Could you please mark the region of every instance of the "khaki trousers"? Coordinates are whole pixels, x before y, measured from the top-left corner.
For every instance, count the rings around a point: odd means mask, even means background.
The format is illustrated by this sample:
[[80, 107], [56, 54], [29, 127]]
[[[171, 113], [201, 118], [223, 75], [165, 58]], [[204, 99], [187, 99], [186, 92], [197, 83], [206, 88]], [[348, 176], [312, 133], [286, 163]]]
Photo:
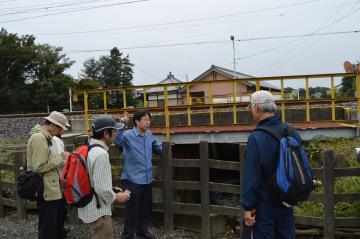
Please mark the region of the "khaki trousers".
[[112, 218], [109, 216], [103, 216], [94, 222], [89, 224], [90, 227], [92, 231], [92, 239], [114, 239], [112, 228]]

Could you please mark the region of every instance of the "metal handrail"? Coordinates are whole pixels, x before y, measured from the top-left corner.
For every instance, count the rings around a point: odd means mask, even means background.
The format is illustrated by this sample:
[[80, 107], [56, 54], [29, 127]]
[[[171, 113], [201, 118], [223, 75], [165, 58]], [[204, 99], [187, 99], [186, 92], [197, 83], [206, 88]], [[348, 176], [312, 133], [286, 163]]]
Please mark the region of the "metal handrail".
[[[280, 88], [273, 90], [274, 95], [279, 95], [281, 99], [276, 99], [281, 111], [282, 121], [286, 122], [285, 113], [286, 105], [305, 104], [306, 114], [306, 122], [311, 122], [310, 114], [311, 104], [317, 104], [331, 103], [332, 114], [331, 115], [331, 121], [336, 122], [335, 103], [342, 102], [357, 101], [358, 119], [360, 118], [360, 74], [336, 73], [330, 74], [302, 75], [259, 77], [240, 79], [229, 79], [213, 81], [204, 81], [180, 83], [158, 84], [136, 86], [116, 88], [90, 89], [82, 90], [75, 90], [73, 94], [73, 100], [77, 101], [79, 95], [84, 95], [84, 101], [85, 123], [86, 132], [89, 132], [89, 111], [88, 98], [89, 94], [103, 94], [103, 110], [97, 111], [104, 113], [113, 112], [115, 109], [108, 109], [108, 94], [114, 92], [120, 92], [122, 95], [122, 106], [116, 110], [125, 113], [138, 109], [146, 108], [159, 110], [165, 112], [165, 118], [166, 138], [170, 141], [170, 121], [169, 114], [171, 109], [176, 108], [187, 110], [188, 126], [192, 126], [191, 119], [191, 109], [198, 107], [209, 107], [210, 125], [214, 125], [214, 108], [222, 107], [232, 107], [233, 115], [233, 125], [238, 124], [237, 119], [237, 115], [238, 107], [249, 103], [249, 99], [251, 94], [238, 92], [238, 83], [246, 83], [255, 90], [268, 89], [270, 86], [262, 86], [260, 82], [267, 81], [280, 81]], [[334, 77], [355, 77], [356, 81], [356, 97], [335, 97]], [[309, 79], [329, 78], [330, 82], [330, 98], [315, 99], [310, 98], [309, 87]], [[305, 80], [305, 99], [298, 100], [291, 97], [292, 93], [286, 93], [284, 87], [284, 81], [289, 81], [301, 80]], [[130, 108], [127, 104], [127, 92], [140, 90], [143, 95], [143, 105], [139, 108]], [[232, 93], [223, 96], [227, 96], [226, 102], [216, 102], [219, 97], [213, 92], [217, 84], [232, 84]], [[154, 94], [154, 92], [147, 92], [154, 88], [163, 89], [163, 91], [159, 92], [163, 102], [163, 106], [152, 107], [148, 104], [154, 101], [146, 99], [149, 94]], [[190, 91], [190, 86], [201, 86], [203, 85], [207, 86], [209, 94], [205, 96], [191, 96]], [[180, 93], [181, 98], [176, 98], [177, 101], [176, 105], [169, 105], [169, 87], [176, 87], [178, 94]], [[193, 99], [200, 99], [197, 105], [193, 103]], [[245, 98], [247, 100], [240, 100]]]

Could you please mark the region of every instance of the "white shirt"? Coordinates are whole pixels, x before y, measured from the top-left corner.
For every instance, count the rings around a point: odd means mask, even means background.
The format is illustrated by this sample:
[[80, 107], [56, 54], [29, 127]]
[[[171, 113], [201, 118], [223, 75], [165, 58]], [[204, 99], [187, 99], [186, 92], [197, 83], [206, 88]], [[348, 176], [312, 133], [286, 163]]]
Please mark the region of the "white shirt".
[[49, 147], [50, 153], [52, 156], [57, 156], [62, 154], [65, 150], [63, 141], [58, 137], [57, 136], [53, 136], [52, 139], [52, 145]]

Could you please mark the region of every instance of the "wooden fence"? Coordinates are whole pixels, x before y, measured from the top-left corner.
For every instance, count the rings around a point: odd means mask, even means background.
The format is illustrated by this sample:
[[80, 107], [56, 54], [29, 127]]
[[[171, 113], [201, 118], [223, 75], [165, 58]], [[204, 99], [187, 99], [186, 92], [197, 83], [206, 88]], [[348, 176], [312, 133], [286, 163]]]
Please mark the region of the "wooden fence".
[[[211, 215], [216, 214], [239, 217], [243, 212], [240, 207], [234, 207], [214, 205], [210, 204], [210, 192], [217, 192], [224, 193], [239, 194], [241, 190], [242, 178], [240, 172], [240, 185], [210, 182], [209, 169], [218, 169], [236, 171], [242, 172], [242, 164], [245, 152], [246, 146], [239, 144], [239, 150], [238, 161], [228, 161], [209, 159], [209, 146], [208, 142], [200, 142], [199, 149], [199, 159], [173, 159], [172, 146], [169, 142], [163, 143], [163, 154], [161, 158], [154, 158], [153, 163], [155, 167], [159, 166], [161, 170], [161, 178], [153, 181], [153, 188], [162, 188], [163, 194], [163, 203], [153, 203], [153, 210], [163, 212], [165, 228], [170, 231], [174, 228], [174, 214], [199, 216], [201, 219], [202, 231], [201, 229], [202, 238], [211, 238]], [[324, 213], [323, 217], [314, 217], [296, 216], [296, 224], [301, 225], [324, 227], [324, 238], [331, 239], [335, 239], [335, 227], [360, 227], [360, 218], [339, 218], [335, 217], [334, 206], [336, 202], [349, 202], [360, 201], [360, 193], [335, 194], [334, 189], [335, 179], [338, 177], [353, 176], [360, 176], [360, 168], [335, 168], [335, 159], [332, 151], [328, 150], [323, 152], [323, 168], [313, 169], [314, 175], [316, 179], [320, 179], [323, 183], [323, 193], [312, 193], [308, 201], [319, 202], [324, 203]], [[0, 213], [4, 216], [4, 206], [16, 207], [18, 218], [26, 218], [26, 209], [36, 209], [35, 202], [27, 202], [21, 199], [16, 194], [15, 199], [5, 198], [0, 194]], [[173, 179], [173, 168], [199, 168], [200, 174], [200, 181], [179, 181]], [[201, 197], [201, 204], [175, 202], [173, 193], [177, 190], [196, 190], [200, 191]], [[16, 151], [13, 164], [0, 163], [0, 170], [13, 171], [15, 178], [19, 173], [19, 168], [22, 164], [25, 153], [24, 151]], [[8, 189], [12, 190], [15, 189], [15, 182], [6, 182], [0, 180], [1, 194]], [[111, 157], [111, 161], [113, 165], [121, 165], [121, 160], [117, 157]], [[114, 185], [119, 185], [119, 179], [113, 179]]]

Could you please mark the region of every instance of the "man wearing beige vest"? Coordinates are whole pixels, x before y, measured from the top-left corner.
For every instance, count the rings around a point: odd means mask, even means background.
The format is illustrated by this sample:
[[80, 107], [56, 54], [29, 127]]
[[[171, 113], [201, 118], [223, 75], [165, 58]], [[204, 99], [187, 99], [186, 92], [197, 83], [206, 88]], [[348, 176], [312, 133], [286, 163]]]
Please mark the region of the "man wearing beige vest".
[[62, 239], [66, 237], [63, 228], [65, 218], [64, 217], [64, 202], [62, 192], [60, 186], [60, 176], [57, 170], [58, 167], [62, 166], [69, 153], [64, 152], [60, 155], [52, 156], [49, 148], [52, 144], [52, 137], [56, 135], [62, 135], [70, 126], [66, 117], [66, 116], [54, 110], [48, 117], [45, 117], [45, 123], [42, 125], [37, 125], [31, 130], [29, 139], [27, 145], [27, 169], [39, 174], [43, 177], [44, 187], [43, 199], [38, 199], [37, 203], [39, 211], [38, 238], [41, 239]]

